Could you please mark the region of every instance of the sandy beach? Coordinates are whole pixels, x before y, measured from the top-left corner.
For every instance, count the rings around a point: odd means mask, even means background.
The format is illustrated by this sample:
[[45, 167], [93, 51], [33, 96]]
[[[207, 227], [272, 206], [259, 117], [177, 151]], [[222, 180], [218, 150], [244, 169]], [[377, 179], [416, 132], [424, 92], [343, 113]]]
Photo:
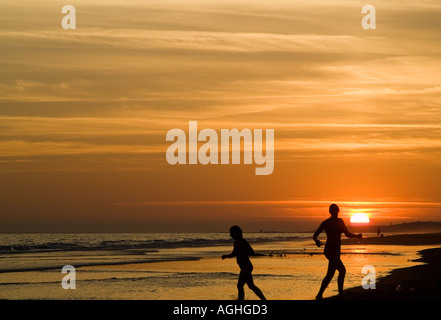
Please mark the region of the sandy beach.
[[[345, 299], [364, 299], [393, 300], [430, 300], [441, 299], [441, 233], [432, 233], [428, 234], [406, 234], [380, 237], [360, 239], [344, 239], [343, 244], [360, 243], [366, 244], [403, 245], [434, 245], [434, 248], [419, 251], [421, 258], [412, 261], [424, 262], [424, 264], [410, 267], [396, 269], [386, 276], [378, 279], [375, 290], [365, 290], [361, 287], [351, 288], [345, 290]], [[339, 299], [336, 297], [332, 297], [328, 299]]]
[[[151, 235], [147, 234], [108, 234], [105, 239], [101, 234], [61, 235], [29, 235], [28, 243], [36, 243], [15, 251], [4, 249], [0, 279], [0, 299], [23, 300], [235, 300], [237, 293], [236, 284], [239, 270], [235, 259], [221, 260], [222, 255], [231, 252], [232, 245], [224, 234]], [[359, 300], [368, 299], [386, 300], [409, 299], [440, 299], [441, 233], [427, 234], [398, 234], [379, 237], [373, 236], [360, 239], [342, 239], [342, 259], [347, 270], [345, 284], [347, 299]], [[271, 301], [314, 300], [316, 294], [327, 268], [327, 261], [323, 254], [323, 248], [317, 248], [313, 242], [311, 234], [247, 234], [259, 256], [253, 258], [255, 281]], [[67, 264], [76, 266], [76, 290], [64, 290], [61, 285], [64, 274], [60, 273], [61, 267]], [[361, 288], [361, 281], [365, 275], [361, 269], [368, 264], [376, 267], [376, 290], [365, 290]], [[325, 299], [335, 299], [337, 285], [336, 274], [324, 296]], [[246, 290], [246, 300], [256, 300], [256, 296]], [[6, 236], [4, 243], [14, 243]], [[164, 241], [152, 241], [164, 237]]]
[[376, 290], [365, 290], [361, 287], [348, 289], [345, 292], [348, 299], [370, 299], [393, 300], [428, 300], [441, 299], [441, 248], [428, 249], [421, 251], [422, 258], [417, 260], [427, 264], [393, 270], [390, 275], [380, 279], [376, 285]]

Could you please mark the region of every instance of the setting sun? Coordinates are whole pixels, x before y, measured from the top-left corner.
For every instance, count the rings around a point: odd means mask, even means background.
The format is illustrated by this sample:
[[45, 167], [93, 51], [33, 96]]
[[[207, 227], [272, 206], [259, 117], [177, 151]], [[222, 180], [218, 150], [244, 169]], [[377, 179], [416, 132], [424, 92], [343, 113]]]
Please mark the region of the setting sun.
[[366, 214], [362, 213], [357, 213], [351, 216], [353, 217], [350, 218], [350, 222], [354, 224], [365, 224], [369, 223], [369, 218]]

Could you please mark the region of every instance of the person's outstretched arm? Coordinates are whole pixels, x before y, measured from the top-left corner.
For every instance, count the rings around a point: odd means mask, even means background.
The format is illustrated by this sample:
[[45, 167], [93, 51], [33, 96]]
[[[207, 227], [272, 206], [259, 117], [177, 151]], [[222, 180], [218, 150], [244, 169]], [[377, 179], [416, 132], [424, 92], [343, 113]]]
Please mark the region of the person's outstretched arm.
[[226, 255], [222, 255], [222, 259], [229, 258], [230, 258], [236, 257], [236, 253], [235, 255], [234, 251], [231, 253]]
[[314, 240], [318, 248], [319, 247], [320, 247], [322, 243], [319, 239], [318, 241], [318, 237], [320, 234], [324, 229], [324, 227], [323, 222], [322, 222], [316, 231], [313, 236], [313, 240]]
[[222, 259], [228, 258], [232, 258], [237, 256], [236, 243], [233, 250], [230, 254], [224, 255], [222, 255]]
[[344, 223], [343, 219], [342, 221], [341, 219], [343, 226], [343, 233], [347, 236], [345, 237], [352, 238], [362, 238], [362, 234], [360, 233], [358, 234], [354, 234], [349, 231]]

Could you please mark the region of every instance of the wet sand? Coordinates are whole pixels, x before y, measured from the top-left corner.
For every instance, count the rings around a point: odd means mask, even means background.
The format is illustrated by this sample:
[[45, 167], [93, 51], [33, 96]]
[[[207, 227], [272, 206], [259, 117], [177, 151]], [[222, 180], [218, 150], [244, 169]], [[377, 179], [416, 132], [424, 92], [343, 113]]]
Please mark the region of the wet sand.
[[[391, 274], [377, 280], [376, 289], [365, 290], [361, 287], [345, 289], [345, 299], [361, 300], [365, 299], [382, 300], [437, 300], [441, 299], [441, 233], [433, 233], [431, 234], [409, 234], [371, 238], [344, 241], [345, 244], [354, 243], [377, 244], [393, 245], [397, 244], [404, 245], [434, 245], [435, 248], [419, 251], [421, 258], [414, 260], [425, 263], [420, 265], [392, 270]], [[335, 296], [329, 299], [336, 299]]]

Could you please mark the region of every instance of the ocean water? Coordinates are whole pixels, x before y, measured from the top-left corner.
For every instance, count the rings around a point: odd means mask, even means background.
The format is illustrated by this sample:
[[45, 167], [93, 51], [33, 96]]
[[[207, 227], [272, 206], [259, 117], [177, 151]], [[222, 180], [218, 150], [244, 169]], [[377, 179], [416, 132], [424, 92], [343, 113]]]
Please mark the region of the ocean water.
[[[123, 234], [117, 233], [89, 234], [0, 234], [0, 299], [82, 299], [181, 300], [234, 300], [237, 296], [236, 283], [239, 269], [234, 258], [222, 260], [221, 256], [232, 251], [233, 242], [227, 233], [193, 233]], [[327, 261], [323, 255], [323, 248], [317, 248], [313, 242], [311, 233], [245, 233], [245, 237], [259, 256], [252, 257], [254, 282], [261, 289], [268, 299], [283, 300], [303, 300], [314, 298], [327, 269]], [[374, 266], [376, 279], [388, 274], [393, 269], [418, 264], [411, 261], [419, 257], [417, 252], [428, 247], [422, 246], [347, 245], [342, 247], [342, 259], [347, 269], [345, 288], [359, 286], [365, 275], [361, 269], [367, 265]], [[75, 289], [64, 289], [61, 282], [65, 276], [75, 277]], [[337, 294], [336, 276], [325, 293], [325, 297]], [[75, 267], [75, 275], [60, 272], [65, 264]], [[246, 288], [246, 299], [255, 300], [256, 296]]]

